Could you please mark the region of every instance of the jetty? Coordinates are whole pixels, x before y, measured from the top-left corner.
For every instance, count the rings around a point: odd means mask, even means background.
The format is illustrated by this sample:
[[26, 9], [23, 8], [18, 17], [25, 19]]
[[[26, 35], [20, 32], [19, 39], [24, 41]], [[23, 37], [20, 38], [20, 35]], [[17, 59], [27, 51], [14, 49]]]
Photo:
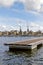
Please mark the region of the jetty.
[[30, 50], [28, 49], [32, 50], [36, 48], [41, 47], [43, 44], [43, 38], [35, 38], [37, 39], [33, 39], [22, 41], [20, 41], [8, 43], [4, 43], [5, 46], [9, 46], [9, 50], [12, 51], [10, 50], [14, 51], [15, 49], [18, 50], [18, 49], [21, 50]]

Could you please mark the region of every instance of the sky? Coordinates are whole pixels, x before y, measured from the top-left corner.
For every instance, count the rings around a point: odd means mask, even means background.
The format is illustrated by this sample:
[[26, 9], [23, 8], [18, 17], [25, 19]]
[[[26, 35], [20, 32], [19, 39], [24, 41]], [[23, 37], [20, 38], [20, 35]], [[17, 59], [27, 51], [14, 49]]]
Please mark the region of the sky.
[[6, 31], [15, 30], [19, 30], [21, 25], [21, 29], [24, 31], [27, 30], [27, 25], [29, 28], [29, 30], [36, 31], [41, 30], [43, 33], [43, 0], [0, 0], [0, 31]]

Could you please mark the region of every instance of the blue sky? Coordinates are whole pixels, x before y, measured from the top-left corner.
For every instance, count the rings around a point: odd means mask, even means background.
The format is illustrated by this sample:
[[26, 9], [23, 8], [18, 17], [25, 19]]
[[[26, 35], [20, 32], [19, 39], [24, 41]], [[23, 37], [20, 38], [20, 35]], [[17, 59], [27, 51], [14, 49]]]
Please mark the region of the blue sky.
[[[34, 1], [34, 0], [32, 0], [30, 1], [30, 0], [27, 0], [27, 1], [26, 0], [12, 0], [10, 1], [10, 0], [7, 2], [7, 0], [6, 0], [6, 2], [5, 2], [5, 0], [2, 0], [3, 2], [1, 2], [1, 0], [0, 1], [1, 4], [0, 4], [0, 27], [1, 29], [0, 30], [9, 30], [9, 29], [12, 30], [12, 29], [16, 29], [19, 30], [19, 26], [21, 26], [22, 30], [26, 30], [26, 27], [28, 24], [29, 28], [31, 30], [33, 29], [33, 31], [36, 31], [40, 29], [41, 31], [43, 31], [43, 3], [42, 2], [43, 2], [43, 0], [40, 0], [40, 3], [39, 0], [36, 1], [36, 0]], [[33, 3], [35, 4], [33, 5]], [[25, 1], [26, 1], [26, 2]], [[3, 2], [4, 2], [4, 3]], [[6, 4], [5, 3], [6, 3]], [[30, 3], [30, 4], [29, 4]], [[37, 4], [38, 3], [38, 4]], [[42, 5], [42, 6], [41, 5]]]

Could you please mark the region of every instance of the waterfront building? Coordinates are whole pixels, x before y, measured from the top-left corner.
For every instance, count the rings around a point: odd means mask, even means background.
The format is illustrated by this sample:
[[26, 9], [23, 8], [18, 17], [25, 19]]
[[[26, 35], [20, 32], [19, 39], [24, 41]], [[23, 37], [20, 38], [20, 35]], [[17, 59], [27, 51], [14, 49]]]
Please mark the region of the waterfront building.
[[2, 36], [2, 32], [0, 30], [0, 36]]
[[28, 32], [24, 31], [23, 30], [22, 35], [27, 35], [27, 33]]
[[19, 33], [16, 29], [13, 33], [14, 35], [18, 35]]
[[33, 31], [31, 31], [33, 30], [29, 31], [29, 35], [32, 35]]
[[7, 36], [11, 35], [10, 34], [10, 32], [9, 31], [6, 31], [2, 32], [2, 35]]

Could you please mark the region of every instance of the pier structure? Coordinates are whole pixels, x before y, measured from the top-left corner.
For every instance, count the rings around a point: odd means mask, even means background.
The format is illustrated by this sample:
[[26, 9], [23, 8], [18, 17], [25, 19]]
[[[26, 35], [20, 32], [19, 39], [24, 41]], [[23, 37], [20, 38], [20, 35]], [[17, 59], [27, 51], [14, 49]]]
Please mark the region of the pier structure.
[[43, 38], [37, 38], [39, 39], [34, 39], [22, 41], [13, 42], [9, 43], [4, 43], [4, 45], [9, 46], [9, 50], [10, 50], [14, 51], [15, 49], [18, 50], [18, 49], [21, 50], [32, 50], [36, 48], [41, 47], [43, 44]]

